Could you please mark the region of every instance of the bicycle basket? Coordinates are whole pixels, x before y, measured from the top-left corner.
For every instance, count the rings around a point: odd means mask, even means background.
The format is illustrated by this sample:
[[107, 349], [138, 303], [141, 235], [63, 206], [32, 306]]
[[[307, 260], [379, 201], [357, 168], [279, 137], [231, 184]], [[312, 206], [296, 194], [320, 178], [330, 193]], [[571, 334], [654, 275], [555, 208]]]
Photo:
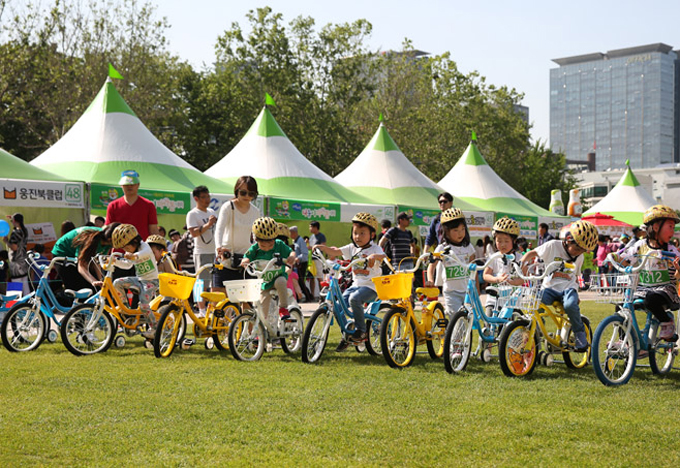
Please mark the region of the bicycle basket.
[[407, 298], [411, 296], [412, 289], [413, 275], [412, 273], [397, 273], [390, 275], [382, 276], [371, 278], [376, 288], [378, 299], [383, 300], [389, 300]]
[[506, 306], [506, 304], [511, 301], [509, 300], [513, 297], [513, 293], [518, 293], [519, 288], [513, 286], [506, 282], [502, 282], [494, 285], [498, 292], [498, 296], [496, 298], [496, 308], [499, 310]]
[[623, 302], [626, 289], [636, 290], [638, 282], [638, 273], [627, 274], [613, 273], [607, 273], [605, 274], [595, 274], [591, 275], [590, 290], [596, 293], [595, 302], [600, 303], [608, 303], [619, 304]]
[[518, 307], [523, 311], [529, 312], [537, 310], [541, 301], [542, 294], [541, 281], [536, 280], [534, 281], [529, 281], [520, 287], [520, 295], [518, 303]]
[[191, 295], [196, 278], [168, 273], [161, 273], [158, 275], [160, 290], [160, 295], [180, 299], [187, 299]]
[[241, 280], [225, 281], [224, 284], [228, 298], [232, 302], [255, 302], [259, 301], [263, 282], [261, 279], [245, 279]]

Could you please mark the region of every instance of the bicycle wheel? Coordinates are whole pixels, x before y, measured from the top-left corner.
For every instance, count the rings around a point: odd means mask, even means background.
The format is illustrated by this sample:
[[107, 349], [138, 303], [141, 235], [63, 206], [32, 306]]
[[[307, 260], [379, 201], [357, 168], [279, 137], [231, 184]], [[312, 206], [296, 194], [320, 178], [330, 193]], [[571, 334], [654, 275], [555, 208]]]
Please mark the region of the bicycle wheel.
[[[95, 305], [91, 304], [82, 304], [72, 309], [65, 315], [60, 328], [61, 339], [67, 349], [73, 354], [77, 356], [88, 355], [94, 354], [108, 350], [115, 338], [116, 328], [113, 318], [106, 312], [97, 310]], [[92, 319], [98, 317], [95, 321]]]
[[[499, 346], [499, 357], [501, 368], [504, 374], [511, 377], [527, 376], [531, 374], [535, 368], [537, 352], [537, 339], [530, 340], [530, 321], [526, 320], [517, 320], [506, 325], [500, 337]], [[530, 341], [534, 342], [532, 346], [527, 346]]]
[[160, 318], [157, 324], [153, 342], [154, 355], [158, 358], [166, 358], [170, 356], [174, 350], [178, 340], [182, 322], [182, 317], [184, 314], [183, 308], [177, 304], [171, 303], [159, 308]]
[[38, 310], [34, 310], [32, 302], [18, 304], [12, 307], [5, 315], [0, 332], [2, 341], [5, 348], [12, 352], [17, 352], [30, 351], [38, 348], [45, 338], [46, 323], [44, 315]]
[[306, 363], [315, 363], [320, 359], [326, 346], [329, 332], [331, 319], [332, 316], [328, 308], [324, 306], [316, 310], [310, 318], [304, 331], [302, 343], [302, 361]]
[[445, 332], [444, 343], [444, 359], [445, 369], [450, 373], [455, 373], [463, 371], [469, 361], [471, 351], [472, 339], [472, 320], [468, 318], [467, 310], [463, 307], [453, 316], [448, 325]]
[[254, 313], [250, 312], [245, 312], [234, 319], [230, 325], [228, 339], [229, 348], [235, 359], [242, 361], [255, 361], [261, 358], [265, 347], [265, 335], [263, 327], [258, 321]]
[[649, 342], [651, 343], [651, 348], [649, 354], [649, 363], [652, 373], [658, 375], [663, 375], [669, 373], [672, 368], [675, 357], [675, 342], [669, 342], [658, 339], [658, 327], [655, 327], [649, 338]]
[[626, 332], [626, 324], [624, 318], [619, 315], [612, 315], [602, 320], [595, 331], [592, 344], [592, 365], [597, 376], [604, 385], [615, 386], [626, 384], [633, 374], [635, 367], [638, 352], [636, 343], [631, 333]]
[[[589, 319], [586, 317], [582, 317], [583, 324], [586, 332], [587, 340], [590, 346], [585, 352], [579, 352], [572, 350], [561, 351], [566, 366], [572, 369], [581, 369], [589, 364], [593, 337]], [[571, 327], [569, 325], [566, 342], [573, 347], [575, 342], [575, 336]]]
[[215, 311], [215, 318], [213, 331], [214, 345], [221, 351], [229, 350], [228, 335], [229, 327], [231, 323], [241, 312], [240, 307], [236, 303], [227, 302], [219, 311]]
[[283, 328], [285, 335], [280, 340], [281, 347], [285, 353], [289, 354], [297, 352], [301, 347], [302, 341], [302, 337], [304, 333], [304, 323], [302, 314], [300, 310], [296, 308], [294, 308], [289, 311], [290, 315], [290, 320], [284, 322]]
[[367, 315], [366, 318], [367, 335], [366, 348], [369, 354], [375, 356], [382, 355], [382, 350], [380, 342], [380, 329], [386, 313], [390, 307], [390, 303], [381, 303], [376, 316], [380, 318], [380, 320], [372, 319], [371, 315]]
[[427, 350], [432, 359], [439, 359], [444, 353], [445, 346], [444, 345], [446, 329], [448, 327], [442, 327], [440, 320], [445, 319], [446, 315], [443, 306], [439, 303], [437, 303], [433, 309], [432, 323], [429, 332], [431, 338], [426, 341]]
[[385, 359], [389, 366], [395, 368], [402, 368], [411, 364], [415, 356], [417, 344], [415, 323], [409, 319], [405, 310], [396, 307], [390, 309], [387, 313], [383, 321], [380, 332], [381, 344], [381, 348]]

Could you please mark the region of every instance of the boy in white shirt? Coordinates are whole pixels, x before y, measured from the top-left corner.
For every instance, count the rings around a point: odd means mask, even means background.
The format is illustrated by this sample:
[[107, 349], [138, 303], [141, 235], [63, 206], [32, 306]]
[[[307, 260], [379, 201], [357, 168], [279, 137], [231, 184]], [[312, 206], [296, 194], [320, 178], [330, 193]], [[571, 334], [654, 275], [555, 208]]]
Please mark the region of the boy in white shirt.
[[[186, 223], [188, 230], [193, 238], [194, 242], [193, 258], [196, 271], [202, 266], [206, 264], [213, 264], [215, 260], [215, 225], [217, 221], [216, 212], [209, 207], [211, 198], [208, 188], [204, 185], [195, 187], [192, 194], [197, 206], [188, 212], [186, 218]], [[208, 291], [210, 280], [210, 270], [206, 269], [198, 277], [204, 281], [203, 285], [204, 291]], [[200, 318], [205, 315], [206, 308], [205, 301], [198, 302]]]
[[[349, 339], [354, 344], [366, 341], [367, 337], [363, 304], [376, 300], [377, 292], [371, 278], [382, 275], [381, 262], [386, 256], [381, 248], [374, 242], [379, 228], [378, 220], [372, 214], [361, 212], [352, 217], [352, 243], [340, 248], [317, 244], [314, 249], [335, 257], [341, 255], [346, 260], [354, 260], [358, 258], [366, 258], [367, 262], [366, 267], [361, 269], [356, 266], [352, 269], [352, 286], [346, 289], [343, 294], [344, 300], [350, 305], [355, 321], [355, 330]], [[342, 351], [351, 344], [343, 339], [335, 351]]]

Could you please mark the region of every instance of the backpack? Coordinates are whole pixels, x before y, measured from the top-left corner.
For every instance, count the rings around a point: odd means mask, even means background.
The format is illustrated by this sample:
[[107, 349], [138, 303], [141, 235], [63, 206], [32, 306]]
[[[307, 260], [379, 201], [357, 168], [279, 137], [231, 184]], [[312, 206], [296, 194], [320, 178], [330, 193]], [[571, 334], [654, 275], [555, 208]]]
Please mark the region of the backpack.
[[176, 265], [182, 265], [186, 263], [191, 253], [190, 250], [190, 234], [187, 230], [182, 236], [179, 240], [172, 244], [171, 249], [171, 254], [172, 258]]

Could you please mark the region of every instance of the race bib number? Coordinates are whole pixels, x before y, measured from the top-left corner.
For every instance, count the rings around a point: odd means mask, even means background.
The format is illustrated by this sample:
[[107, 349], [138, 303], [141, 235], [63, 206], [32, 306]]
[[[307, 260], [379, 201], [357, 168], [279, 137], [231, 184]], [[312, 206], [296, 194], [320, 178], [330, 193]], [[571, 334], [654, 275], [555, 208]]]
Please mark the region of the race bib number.
[[656, 285], [665, 284], [670, 282], [670, 276], [668, 270], [643, 270], [640, 271], [639, 280], [641, 284], [648, 285]]
[[142, 276], [154, 270], [154, 263], [152, 259], [149, 259], [145, 261], [140, 263], [135, 264], [135, 271], [136, 269], [137, 276]]
[[262, 277], [264, 285], [271, 282], [274, 281], [277, 277], [281, 275], [283, 271], [283, 269], [279, 269], [281, 270], [269, 271], [265, 272]]
[[455, 265], [457, 266], [452, 266], [446, 267], [446, 278], [450, 280], [453, 279], [459, 279], [467, 277], [467, 268], [463, 266]]

